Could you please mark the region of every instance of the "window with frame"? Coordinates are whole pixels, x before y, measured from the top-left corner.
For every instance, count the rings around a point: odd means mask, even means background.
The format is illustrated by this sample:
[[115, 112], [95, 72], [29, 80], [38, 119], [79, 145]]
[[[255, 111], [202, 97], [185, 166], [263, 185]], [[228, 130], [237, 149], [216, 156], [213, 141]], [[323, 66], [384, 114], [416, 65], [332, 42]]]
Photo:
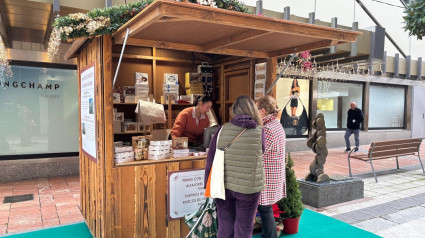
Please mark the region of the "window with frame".
[[369, 128], [404, 128], [405, 120], [405, 103], [406, 87], [402, 86], [386, 85], [370, 85], [369, 112]]
[[318, 80], [318, 87], [317, 113], [322, 113], [325, 117], [326, 127], [330, 129], [340, 129], [347, 128], [347, 113], [350, 108], [351, 102], [355, 102], [358, 108], [362, 109], [363, 97], [363, 84], [359, 83], [343, 82], [338, 82], [322, 80]]
[[10, 78], [4, 78], [0, 82], [0, 159], [7, 159], [17, 156], [20, 158], [35, 158], [52, 154], [56, 156], [71, 154], [75, 155], [78, 151], [79, 140], [78, 133], [78, 85], [77, 74], [74, 66], [66, 67], [69, 69], [42, 67], [38, 67], [15, 65], [11, 65], [13, 76]]

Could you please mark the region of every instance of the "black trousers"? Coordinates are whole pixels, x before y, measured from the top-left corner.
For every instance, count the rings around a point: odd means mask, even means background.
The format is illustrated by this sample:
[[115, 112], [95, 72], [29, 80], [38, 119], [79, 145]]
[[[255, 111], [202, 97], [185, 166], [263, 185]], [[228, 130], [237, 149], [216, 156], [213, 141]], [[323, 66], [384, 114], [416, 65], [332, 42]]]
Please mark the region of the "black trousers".
[[275, 220], [273, 214], [273, 210], [272, 205], [268, 205], [264, 206], [259, 204], [257, 209], [259, 213], [261, 218], [262, 232], [262, 238], [273, 238], [277, 237], [277, 230]]

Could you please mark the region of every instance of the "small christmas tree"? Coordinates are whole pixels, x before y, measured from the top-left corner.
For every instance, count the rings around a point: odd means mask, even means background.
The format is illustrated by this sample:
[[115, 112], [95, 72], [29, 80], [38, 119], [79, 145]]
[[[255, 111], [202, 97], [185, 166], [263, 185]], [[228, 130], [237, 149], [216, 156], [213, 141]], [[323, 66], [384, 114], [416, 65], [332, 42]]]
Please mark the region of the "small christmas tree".
[[295, 174], [295, 172], [292, 168], [294, 164], [289, 153], [286, 164], [286, 198], [282, 198], [278, 203], [279, 209], [284, 212], [280, 214], [281, 218], [299, 218], [303, 211], [304, 207], [302, 203], [301, 197], [301, 193], [299, 187]]

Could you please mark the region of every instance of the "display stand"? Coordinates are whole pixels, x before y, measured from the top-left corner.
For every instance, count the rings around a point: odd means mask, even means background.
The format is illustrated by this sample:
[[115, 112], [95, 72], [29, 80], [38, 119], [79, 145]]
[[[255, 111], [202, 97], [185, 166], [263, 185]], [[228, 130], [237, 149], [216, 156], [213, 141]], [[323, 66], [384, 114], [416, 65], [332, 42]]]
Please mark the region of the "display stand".
[[[88, 158], [82, 151], [80, 133], [80, 159], [81, 209], [87, 225], [95, 237], [185, 237], [189, 230], [182, 219], [171, 220], [167, 218], [167, 176], [168, 172], [205, 168], [205, 157], [193, 157], [155, 161], [141, 161], [118, 165], [114, 165], [114, 140], [121, 138], [130, 138], [132, 134], [113, 134], [113, 111], [114, 105], [130, 112], [133, 104], [114, 104], [112, 99], [113, 81], [126, 32], [130, 29], [126, 46], [115, 86], [125, 86], [134, 85], [134, 72], [148, 72], [150, 90], [157, 102], [160, 101], [164, 73], [175, 73], [181, 75], [181, 81], [185, 72], [193, 72], [197, 64], [206, 61], [214, 66], [214, 86], [213, 97], [216, 103], [214, 107], [220, 123], [229, 121], [229, 108], [239, 94], [253, 96], [254, 64], [267, 61], [267, 77], [266, 88], [271, 85], [276, 74], [276, 58], [295, 52], [355, 41], [359, 33], [355, 32], [241, 13], [194, 4], [163, 0], [156, 0], [111, 36], [104, 36], [76, 40], [66, 55], [68, 58], [77, 57], [79, 75], [86, 66], [95, 63], [95, 100], [97, 155], [95, 161]], [[166, 106], [169, 120], [166, 124], [169, 129], [172, 125], [172, 120], [180, 110], [190, 105], [170, 105]], [[179, 88], [182, 95], [185, 89]]]

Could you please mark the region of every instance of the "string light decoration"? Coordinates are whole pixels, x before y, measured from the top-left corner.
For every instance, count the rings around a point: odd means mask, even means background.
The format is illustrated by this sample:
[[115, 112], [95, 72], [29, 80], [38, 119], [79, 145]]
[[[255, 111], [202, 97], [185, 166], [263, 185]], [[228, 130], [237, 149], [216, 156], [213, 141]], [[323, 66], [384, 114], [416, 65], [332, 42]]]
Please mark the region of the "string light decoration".
[[[321, 80], [329, 82], [336, 81], [355, 80], [359, 76], [376, 76], [375, 71], [369, 69], [369, 64], [367, 69], [357, 67], [353, 64], [348, 65], [340, 65], [337, 59], [335, 63], [325, 64], [317, 64], [314, 58], [312, 61], [312, 57], [309, 51], [305, 51], [298, 54], [288, 67], [286, 71], [284, 72], [283, 77], [288, 78], [297, 78], [310, 79], [317, 78]], [[378, 62], [373, 62], [373, 66], [379, 64], [379, 72], [381, 76], [387, 76], [383, 71], [383, 67], [381, 62], [377, 61]], [[287, 63], [287, 59], [285, 58], [280, 61], [277, 65], [278, 69], [278, 73]], [[372, 69], [375, 67], [371, 67]]]
[[0, 80], [2, 84], [5, 80], [5, 79], [13, 76], [13, 73], [9, 64], [9, 60], [10, 61], [7, 56], [7, 49], [3, 40], [1, 36], [0, 37]]
[[47, 52], [48, 50], [48, 57], [49, 61], [54, 61], [57, 55], [58, 50], [61, 43], [61, 35], [60, 31], [56, 28], [53, 28], [49, 40], [48, 47]]

